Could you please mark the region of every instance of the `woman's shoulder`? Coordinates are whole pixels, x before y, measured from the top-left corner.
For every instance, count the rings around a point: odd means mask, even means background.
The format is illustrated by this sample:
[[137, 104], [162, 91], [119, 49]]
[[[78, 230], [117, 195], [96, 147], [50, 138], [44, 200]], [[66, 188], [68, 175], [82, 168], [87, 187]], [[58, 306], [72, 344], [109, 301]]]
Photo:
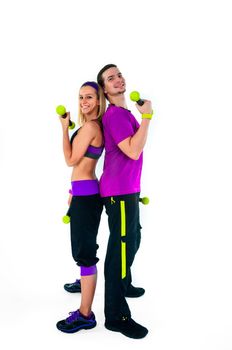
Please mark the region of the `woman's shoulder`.
[[101, 126], [99, 121], [97, 120], [93, 120], [85, 122], [83, 126], [82, 127], [83, 131], [86, 132], [99, 132], [97, 131], [101, 130]]

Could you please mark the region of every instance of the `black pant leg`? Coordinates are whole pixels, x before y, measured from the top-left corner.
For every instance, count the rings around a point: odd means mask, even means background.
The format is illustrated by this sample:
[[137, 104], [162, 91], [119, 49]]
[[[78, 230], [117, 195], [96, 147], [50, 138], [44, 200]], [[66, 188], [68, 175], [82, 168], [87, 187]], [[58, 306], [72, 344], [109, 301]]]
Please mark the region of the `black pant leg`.
[[86, 196], [73, 196], [72, 201], [70, 207], [70, 213], [71, 221], [70, 219], [71, 239], [72, 255], [78, 266], [91, 266], [96, 264], [99, 260], [96, 256], [97, 248], [98, 250], [97, 239], [98, 229], [99, 227], [101, 215], [103, 208], [102, 200], [98, 194], [94, 195]]
[[140, 238], [138, 238], [140, 231], [138, 231], [139, 213], [139, 194], [109, 197], [104, 199], [109, 225], [110, 232], [105, 263], [105, 315], [108, 320], [120, 319], [123, 316], [130, 316], [130, 310], [125, 298], [125, 294], [128, 286], [131, 280], [130, 268], [133, 262], [134, 258], [139, 246]]

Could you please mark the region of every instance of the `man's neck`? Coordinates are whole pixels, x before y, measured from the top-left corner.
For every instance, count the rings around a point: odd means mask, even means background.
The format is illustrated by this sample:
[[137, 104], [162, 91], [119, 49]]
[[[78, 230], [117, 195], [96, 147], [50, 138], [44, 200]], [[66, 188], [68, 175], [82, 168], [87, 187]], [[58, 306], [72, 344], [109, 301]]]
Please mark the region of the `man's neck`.
[[110, 96], [109, 101], [110, 103], [120, 107], [126, 108], [127, 109], [126, 101], [125, 98], [124, 94], [120, 94], [122, 95], [112, 96]]

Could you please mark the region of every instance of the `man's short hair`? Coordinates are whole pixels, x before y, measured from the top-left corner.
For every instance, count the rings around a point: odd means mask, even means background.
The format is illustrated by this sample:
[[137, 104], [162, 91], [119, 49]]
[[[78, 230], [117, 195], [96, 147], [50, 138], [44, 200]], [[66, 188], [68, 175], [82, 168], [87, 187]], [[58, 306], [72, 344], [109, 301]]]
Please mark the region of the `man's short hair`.
[[110, 68], [117, 67], [115, 64], [108, 64], [104, 66], [99, 72], [97, 76], [97, 81], [99, 85], [103, 88], [104, 88], [104, 81], [102, 76], [104, 72]]

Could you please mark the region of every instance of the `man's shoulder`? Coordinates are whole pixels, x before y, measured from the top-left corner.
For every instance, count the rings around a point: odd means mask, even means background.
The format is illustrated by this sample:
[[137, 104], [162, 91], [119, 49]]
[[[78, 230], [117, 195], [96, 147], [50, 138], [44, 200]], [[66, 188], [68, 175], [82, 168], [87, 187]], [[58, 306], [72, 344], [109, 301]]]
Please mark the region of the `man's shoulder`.
[[115, 115], [125, 116], [129, 116], [127, 115], [132, 113], [128, 110], [122, 107], [111, 104], [110, 104], [107, 109], [104, 115], [104, 117], [110, 118], [111, 117]]

